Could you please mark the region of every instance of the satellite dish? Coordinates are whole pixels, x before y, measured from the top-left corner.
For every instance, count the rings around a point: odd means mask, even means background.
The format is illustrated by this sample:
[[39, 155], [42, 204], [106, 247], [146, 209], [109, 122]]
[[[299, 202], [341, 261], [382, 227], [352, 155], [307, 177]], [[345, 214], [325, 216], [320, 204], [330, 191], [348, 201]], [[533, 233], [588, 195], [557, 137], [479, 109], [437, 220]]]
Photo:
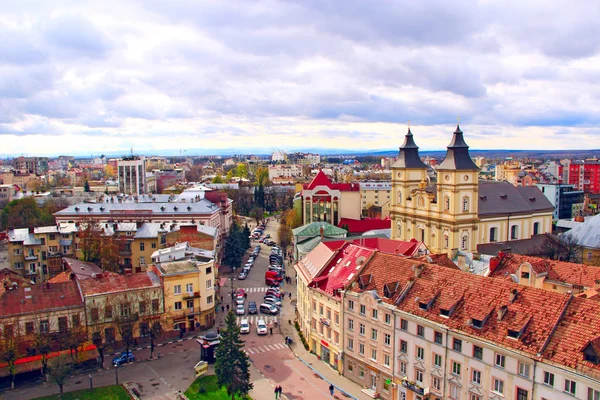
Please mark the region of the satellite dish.
[[510, 274], [510, 278], [516, 283], [519, 283], [519, 279], [517, 275], [513, 274]]

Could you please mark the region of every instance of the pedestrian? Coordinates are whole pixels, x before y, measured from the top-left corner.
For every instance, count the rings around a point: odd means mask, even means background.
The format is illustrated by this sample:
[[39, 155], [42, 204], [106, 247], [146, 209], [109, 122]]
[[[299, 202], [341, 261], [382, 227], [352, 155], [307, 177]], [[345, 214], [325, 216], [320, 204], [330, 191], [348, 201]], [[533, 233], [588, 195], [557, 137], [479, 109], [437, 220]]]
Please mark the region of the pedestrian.
[[334, 388], [333, 384], [330, 384], [329, 389], [331, 395], [333, 396], [334, 394]]
[[282, 387], [279, 385], [277, 389], [278, 390], [278, 394], [279, 398], [281, 398], [282, 392]]
[[279, 392], [278, 389], [280, 387], [276, 386], [274, 389], [275, 399], [278, 399]]
[[221, 299], [221, 303], [223, 303], [224, 299], [222, 295], [220, 298]]
[[230, 307], [228, 303], [226, 306], [227, 311], [229, 312]]
[[222, 304], [221, 309], [223, 313], [225, 309], [225, 308]]
[[221, 328], [217, 327], [217, 334], [220, 335], [220, 329]]
[[272, 336], [273, 332], [273, 328], [272, 327], [268, 328], [270, 329], [270, 336]]
[[289, 294], [289, 298], [291, 302], [292, 295], [291, 291]]

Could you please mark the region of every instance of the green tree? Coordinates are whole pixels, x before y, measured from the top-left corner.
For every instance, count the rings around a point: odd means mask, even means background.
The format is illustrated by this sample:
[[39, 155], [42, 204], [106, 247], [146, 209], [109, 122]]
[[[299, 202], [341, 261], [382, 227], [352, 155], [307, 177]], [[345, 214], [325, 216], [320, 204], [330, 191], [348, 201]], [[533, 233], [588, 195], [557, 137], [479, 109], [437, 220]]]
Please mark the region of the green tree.
[[[11, 388], [14, 389], [15, 378], [16, 374], [16, 367], [15, 363], [20, 356], [18, 339], [21, 337], [18, 332], [14, 332], [13, 329], [18, 329], [17, 321], [11, 324], [8, 324], [9, 321], [5, 321], [5, 331], [0, 336], [0, 360], [8, 364], [9, 372], [11, 376]], [[10, 326], [10, 331], [6, 328]]]
[[250, 367], [249, 357], [242, 349], [245, 343], [240, 338], [240, 333], [233, 310], [230, 310], [226, 318], [226, 329], [221, 331], [220, 343], [216, 350], [216, 354], [215, 373], [217, 377], [217, 381], [220, 386], [225, 386], [232, 400], [234, 400], [236, 395], [246, 395], [254, 387], [250, 380], [249, 365]]
[[68, 362], [65, 356], [56, 356], [50, 363], [48, 370], [48, 375], [59, 387], [61, 397], [63, 394], [63, 390], [64, 384], [68, 377], [72, 374], [73, 370], [72, 366]]
[[216, 176], [212, 179], [212, 183], [216, 184], [220, 184], [223, 183], [223, 180], [221, 175], [214, 175]]
[[248, 176], [248, 169], [246, 164], [244, 163], [238, 163], [234, 172], [234, 175], [238, 177], [245, 178], [249, 177]]
[[257, 224], [262, 220], [264, 215], [262, 214], [264, 213], [263, 208], [262, 208], [258, 206], [254, 206], [250, 211], [250, 216], [256, 220]]

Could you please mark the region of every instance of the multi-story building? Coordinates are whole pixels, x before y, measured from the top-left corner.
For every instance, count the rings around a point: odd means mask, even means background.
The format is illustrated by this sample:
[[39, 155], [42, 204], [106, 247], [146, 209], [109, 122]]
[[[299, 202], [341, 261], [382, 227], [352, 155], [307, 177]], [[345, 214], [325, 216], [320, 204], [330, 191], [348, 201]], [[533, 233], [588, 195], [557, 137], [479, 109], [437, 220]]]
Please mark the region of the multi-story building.
[[269, 165], [269, 181], [275, 182], [285, 177], [287, 181], [292, 181], [296, 178], [301, 177], [303, 173], [301, 165], [291, 164], [277, 164], [273, 165]]
[[145, 157], [132, 156], [130, 157], [124, 157], [117, 161], [117, 176], [119, 187], [119, 191], [126, 194], [139, 196], [139, 195], [148, 193], [148, 190], [146, 176], [146, 161]]
[[388, 181], [389, 182], [360, 182], [361, 202], [362, 215], [368, 215], [368, 209], [373, 206], [381, 208], [380, 218], [385, 218], [389, 216], [389, 212], [391, 200], [392, 188], [392, 183]]
[[174, 329], [193, 331], [199, 329], [206, 329], [213, 326], [215, 321], [215, 310], [216, 296], [214, 288], [215, 281], [214, 264], [213, 260], [204, 261], [192, 260], [182, 260], [184, 261], [161, 262], [151, 267], [159, 277], [164, 288], [165, 314], [168, 321], [168, 325]]
[[565, 168], [567, 175], [567, 179], [566, 183], [574, 185], [576, 189], [581, 190], [587, 193], [591, 193], [595, 194], [600, 193], [600, 161], [596, 158], [590, 158], [592, 159], [570, 161], [566, 163]]
[[519, 177], [519, 173], [522, 171], [522, 167], [520, 163], [516, 161], [510, 160], [512, 161], [507, 161], [502, 164], [497, 164], [495, 167], [495, 181], [505, 181], [510, 183], [516, 185]]
[[19, 188], [13, 184], [0, 184], [0, 203], [4, 203], [12, 201], [17, 192]]
[[461, 129], [457, 126], [443, 162], [436, 167], [437, 183], [431, 186], [427, 173], [428, 167], [421, 160], [410, 129], [401, 148], [398, 160], [392, 167], [392, 204], [390, 212], [392, 219], [392, 239], [407, 240], [414, 238], [423, 242], [434, 253], [444, 252], [448, 254], [454, 249], [474, 251], [477, 245], [502, 240], [514, 240], [528, 238], [532, 235], [551, 232], [553, 207], [537, 187], [516, 187], [507, 182], [478, 181], [479, 168], [471, 160]]
[[536, 185], [555, 208], [553, 215], [553, 220], [562, 219], [568, 219], [572, 218], [572, 212], [573, 204], [582, 203], [584, 198], [584, 190], [575, 190], [575, 185], [550, 183]]
[[341, 218], [360, 219], [361, 217], [360, 187], [358, 183], [332, 183], [323, 171], [319, 171], [310, 183], [303, 185], [303, 189], [301, 193], [303, 224], [308, 224], [312, 222], [323, 221], [336, 225], [338, 224]]
[[566, 233], [567, 241], [571, 243], [571, 246], [575, 245], [574, 249], [582, 263], [590, 265], [600, 266], [600, 214], [598, 214], [575, 227]]
[[39, 175], [47, 171], [48, 163], [48, 159], [40, 157], [26, 157], [22, 156], [14, 159], [13, 161], [15, 170], [23, 172], [27, 172], [35, 175]]

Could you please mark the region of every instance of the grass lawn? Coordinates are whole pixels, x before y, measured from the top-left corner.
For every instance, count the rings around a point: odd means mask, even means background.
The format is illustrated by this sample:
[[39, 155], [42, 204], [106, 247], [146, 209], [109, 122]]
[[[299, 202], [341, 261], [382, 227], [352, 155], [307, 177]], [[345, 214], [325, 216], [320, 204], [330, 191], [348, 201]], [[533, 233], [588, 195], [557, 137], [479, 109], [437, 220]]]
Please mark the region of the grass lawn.
[[[229, 400], [232, 398], [227, 393], [225, 388], [219, 388], [217, 385], [217, 377], [214, 375], [200, 377], [195, 380], [185, 393], [186, 396], [191, 400]], [[236, 399], [244, 399], [251, 400], [251, 397], [240, 397], [236, 396]], [[205, 393], [198, 393], [201, 387], [205, 389]]]
[[111, 385], [112, 386], [99, 387], [92, 390], [88, 389], [64, 393], [61, 399], [58, 394], [55, 395], [38, 398], [34, 400], [52, 400], [56, 399], [69, 400], [91, 400], [95, 399], [106, 400], [129, 400], [130, 398], [126, 390], [123, 386]]

